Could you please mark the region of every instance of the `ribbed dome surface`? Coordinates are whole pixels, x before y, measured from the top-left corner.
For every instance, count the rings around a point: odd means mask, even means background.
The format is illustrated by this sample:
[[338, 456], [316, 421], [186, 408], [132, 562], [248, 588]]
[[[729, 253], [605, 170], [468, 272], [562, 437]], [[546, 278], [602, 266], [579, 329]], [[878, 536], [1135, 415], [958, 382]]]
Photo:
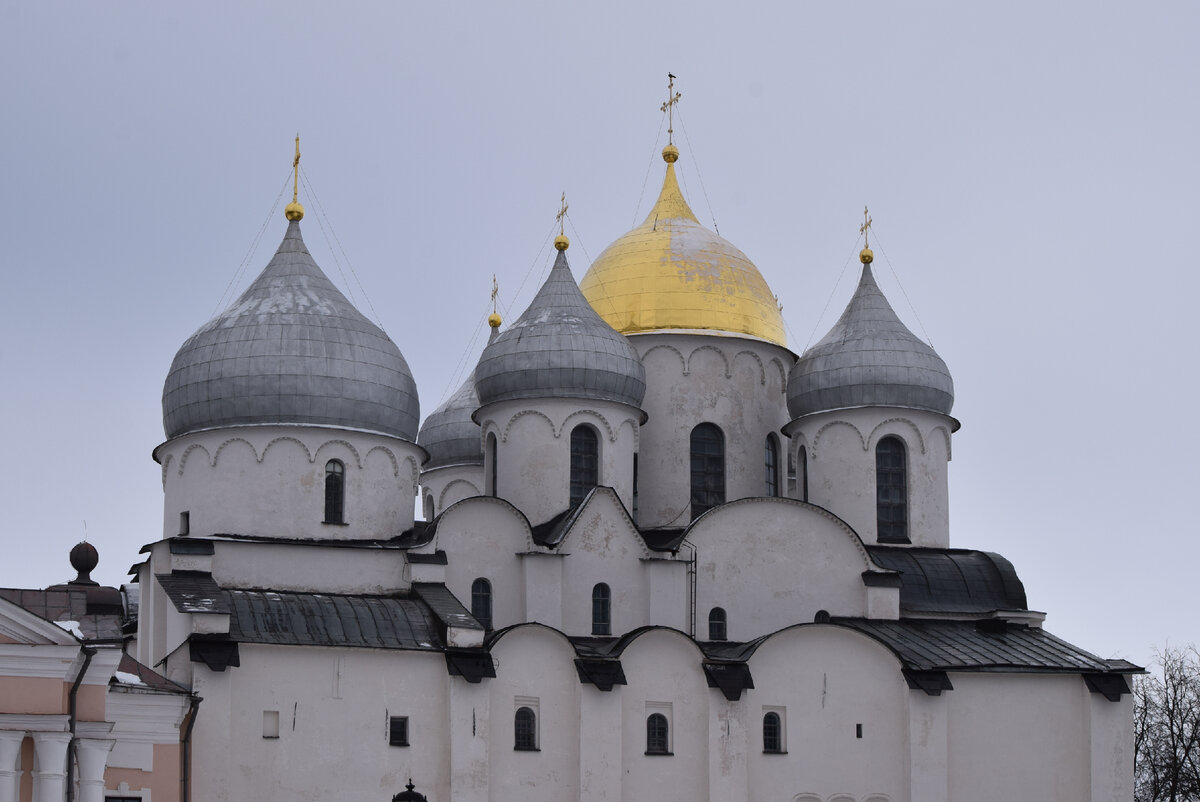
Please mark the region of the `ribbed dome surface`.
[[481, 404], [517, 399], [566, 397], [615, 401], [639, 408], [646, 390], [644, 369], [636, 353], [626, 339], [601, 319], [583, 296], [570, 271], [564, 251], [560, 250], [547, 280], [521, 317], [484, 349], [475, 372], [476, 388]]
[[851, 407], [878, 406], [924, 409], [949, 415], [953, 405], [953, 383], [945, 363], [930, 346], [913, 335], [898, 318], [877, 285], [868, 263], [855, 293], [841, 317], [828, 334], [796, 361], [789, 376], [787, 397], [789, 412], [794, 419], [815, 412]]
[[483, 463], [480, 426], [472, 420], [472, 415], [480, 405], [475, 386], [475, 376], [473, 372], [458, 390], [445, 402], [426, 418], [420, 429], [417, 441], [429, 454], [429, 458], [422, 467], [426, 470], [451, 465]]
[[677, 329], [719, 331], [748, 335], [785, 346], [784, 324], [774, 295], [754, 264], [737, 247], [700, 224], [681, 194], [673, 165], [669, 160], [660, 196], [644, 222], [612, 243], [595, 261], [579, 285], [584, 295], [605, 321], [622, 334]]
[[258, 278], [229, 308], [199, 329], [177, 352], [163, 390], [164, 427], [167, 438], [202, 429], [243, 424], [303, 423], [369, 430], [413, 440], [417, 430], [419, 406], [415, 383], [402, 353], [382, 330], [363, 316], [325, 276], [304, 246], [298, 221], [292, 221], [278, 250]]

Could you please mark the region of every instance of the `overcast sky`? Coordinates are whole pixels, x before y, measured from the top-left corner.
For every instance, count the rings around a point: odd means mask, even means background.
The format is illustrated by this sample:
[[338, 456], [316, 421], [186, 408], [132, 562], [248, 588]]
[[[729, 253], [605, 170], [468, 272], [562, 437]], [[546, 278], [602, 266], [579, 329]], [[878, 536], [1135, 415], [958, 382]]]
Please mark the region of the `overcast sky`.
[[162, 439], [161, 386], [178, 345], [249, 283], [280, 243], [294, 133], [302, 134], [306, 242], [320, 265], [398, 343], [413, 369], [425, 415], [457, 387], [483, 347], [493, 272], [507, 320], [515, 320], [552, 264], [549, 238], [562, 191], [568, 194], [571, 263], [577, 280], [608, 243], [642, 220], [661, 183], [666, 72], [679, 75], [681, 180], [697, 216], [747, 253], [783, 302], [791, 348], [799, 354], [831, 327], [854, 289], [863, 205], [872, 209], [876, 274], [898, 313], [918, 335], [928, 336], [955, 376], [957, 433], [951, 468], [952, 546], [996, 550], [1013, 561], [1048, 630], [1103, 656], [1148, 661], [1155, 646], [1196, 642], [1198, 527], [1196, 261], [1189, 252], [1200, 215], [1197, 157], [1200, 3], [1165, 3], [511, 3], [0, 3], [0, 251], [5, 307], [0, 322], [1, 585], [39, 587], [70, 578], [67, 550], [86, 535], [101, 551], [97, 579], [115, 585], [162, 528], [161, 482], [150, 452]]

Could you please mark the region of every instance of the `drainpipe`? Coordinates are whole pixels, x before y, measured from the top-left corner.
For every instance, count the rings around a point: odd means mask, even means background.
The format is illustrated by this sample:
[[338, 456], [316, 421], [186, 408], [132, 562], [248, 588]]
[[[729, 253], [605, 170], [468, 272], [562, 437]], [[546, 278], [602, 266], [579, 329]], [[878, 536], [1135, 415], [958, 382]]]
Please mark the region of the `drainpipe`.
[[81, 649], [83, 663], [69, 691], [69, 729], [71, 737], [68, 745], [66, 783], [66, 802], [74, 802], [75, 795], [74, 782], [74, 772], [76, 745], [77, 693], [89, 667], [92, 659], [96, 652], [96, 648], [84, 645]]
[[193, 694], [190, 698], [190, 704], [187, 722], [181, 740], [181, 766], [180, 779], [181, 785], [180, 802], [190, 802], [190, 757], [191, 735], [199, 706], [203, 699]]

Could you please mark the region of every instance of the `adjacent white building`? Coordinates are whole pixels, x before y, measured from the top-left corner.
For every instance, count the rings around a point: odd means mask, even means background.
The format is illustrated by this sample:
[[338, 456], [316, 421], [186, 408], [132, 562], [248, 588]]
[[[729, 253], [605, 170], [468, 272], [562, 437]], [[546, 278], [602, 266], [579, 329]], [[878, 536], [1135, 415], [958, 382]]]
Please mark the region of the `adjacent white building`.
[[[1132, 774], [1130, 663], [1103, 660], [1046, 632], [1012, 565], [1000, 555], [951, 546], [947, 478], [955, 421], [951, 377], [943, 361], [899, 321], [871, 276], [871, 252], [864, 249], [862, 280], [833, 331], [799, 359], [787, 348], [779, 303], [747, 256], [696, 220], [675, 182], [676, 147], [666, 147], [663, 192], [645, 222], [604, 250], [577, 285], [562, 236], [549, 277], [520, 319], [494, 332], [469, 381], [419, 429], [417, 392], [400, 350], [328, 281], [304, 246], [296, 203], [280, 249], [244, 295], [182, 345], [163, 390], [166, 441], [155, 450], [165, 488], [164, 536], [144, 549], [135, 658], [202, 698], [192, 734], [194, 800], [389, 800], [409, 779], [432, 802], [690, 799], [891, 802], [1130, 799]], [[413, 521], [417, 495], [427, 520]]]

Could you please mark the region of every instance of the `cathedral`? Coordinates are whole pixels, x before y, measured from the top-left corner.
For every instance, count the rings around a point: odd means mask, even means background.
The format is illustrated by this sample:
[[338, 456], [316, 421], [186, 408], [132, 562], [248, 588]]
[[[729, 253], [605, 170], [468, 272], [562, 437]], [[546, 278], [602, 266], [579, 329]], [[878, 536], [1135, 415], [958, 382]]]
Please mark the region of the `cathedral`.
[[[951, 543], [947, 473], [958, 423], [948, 365], [900, 320], [874, 280], [868, 240], [860, 254], [861, 278], [834, 328], [801, 356], [788, 349], [780, 305], [760, 270], [735, 246], [699, 223], [676, 182], [677, 146], [663, 149], [662, 190], [644, 222], [611, 243], [576, 281], [561, 228], [549, 276], [515, 322], [490, 317], [491, 337], [463, 386], [422, 421], [417, 388], [400, 347], [355, 308], [317, 266], [302, 237], [303, 208], [293, 196], [279, 249], [241, 297], [182, 344], [166, 376], [162, 399], [165, 439], [154, 451], [164, 490], [163, 533], [144, 548], [121, 590], [87, 586], [93, 554], [71, 554], [81, 577], [58, 592], [79, 609], [52, 608], [50, 591], [0, 591], [0, 668], [21, 648], [56, 649], [58, 699], [89, 676], [92, 704], [56, 710], [54, 738], [33, 729], [37, 712], [0, 713], [0, 802], [99, 801], [393, 800], [444, 802], [731, 800], [794, 802], [989, 802], [1009, 799], [1127, 801], [1132, 795], [1131, 663], [1102, 659], [1047, 632], [1008, 559]], [[0, 700], [15, 699], [27, 678], [4, 668]], [[71, 633], [64, 615], [92, 622]]]

